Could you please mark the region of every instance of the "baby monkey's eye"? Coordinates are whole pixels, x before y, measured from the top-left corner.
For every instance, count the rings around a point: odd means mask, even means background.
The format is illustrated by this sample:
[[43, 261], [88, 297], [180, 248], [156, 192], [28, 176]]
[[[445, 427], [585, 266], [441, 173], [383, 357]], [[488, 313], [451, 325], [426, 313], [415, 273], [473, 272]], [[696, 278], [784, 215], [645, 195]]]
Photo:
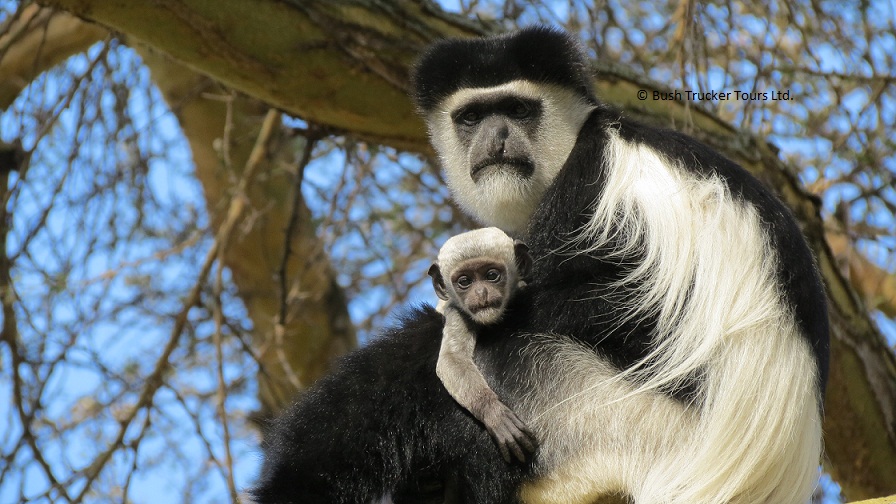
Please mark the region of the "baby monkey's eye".
[[501, 280], [501, 273], [499, 270], [495, 269], [492, 269], [488, 270], [485, 277], [487, 281], [493, 282], [497, 282]]
[[468, 288], [472, 283], [472, 279], [466, 275], [460, 275], [455, 281], [456, 285], [461, 288], [464, 289]]

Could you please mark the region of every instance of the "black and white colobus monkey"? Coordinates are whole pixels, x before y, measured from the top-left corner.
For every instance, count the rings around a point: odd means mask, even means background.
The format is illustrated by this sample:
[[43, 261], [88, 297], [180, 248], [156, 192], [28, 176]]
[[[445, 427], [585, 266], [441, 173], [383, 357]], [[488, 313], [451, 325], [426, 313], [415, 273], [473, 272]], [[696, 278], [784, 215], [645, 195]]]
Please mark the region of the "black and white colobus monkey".
[[594, 98], [588, 63], [575, 39], [551, 29], [531, 28], [500, 37], [438, 42], [424, 54], [414, 72], [414, 92], [457, 202], [484, 224], [495, 226], [527, 241], [534, 263], [528, 286], [509, 303], [504, 319], [478, 338], [474, 359], [490, 385], [536, 435], [541, 446], [529, 466], [505, 463], [483, 427], [463, 411], [444, 390], [434, 372], [443, 325], [434, 309], [416, 310], [373, 343], [351, 354], [280, 419], [266, 441], [265, 462], [255, 496], [261, 502], [397, 502], [536, 503], [590, 504], [600, 493], [625, 492], [638, 504], [803, 504], [813, 492], [821, 448], [821, 403], [827, 375], [828, 334], [825, 295], [812, 256], [789, 210], [739, 166], [685, 135], [637, 124]]
[[510, 299], [525, 285], [525, 279], [532, 267], [527, 245], [518, 240], [514, 240], [498, 228], [492, 227], [469, 231], [449, 238], [439, 250], [437, 260], [429, 269], [435, 291], [440, 300], [436, 308], [446, 318], [435, 372], [451, 396], [485, 426], [506, 461], [511, 462], [511, 456], [522, 463], [535, 451], [537, 442], [523, 421], [499, 399], [473, 361], [477, 332], [501, 321]]

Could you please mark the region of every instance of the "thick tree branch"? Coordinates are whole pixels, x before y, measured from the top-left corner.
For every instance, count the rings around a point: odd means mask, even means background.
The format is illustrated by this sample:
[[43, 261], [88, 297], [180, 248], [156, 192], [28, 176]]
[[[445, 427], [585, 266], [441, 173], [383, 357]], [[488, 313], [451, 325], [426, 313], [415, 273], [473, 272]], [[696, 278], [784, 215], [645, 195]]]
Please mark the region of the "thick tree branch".
[[874, 264], [865, 257], [861, 251], [855, 249], [847, 231], [838, 223], [829, 222], [826, 231], [826, 238], [834, 255], [837, 259], [843, 275], [856, 290], [868, 309], [877, 309], [890, 318], [896, 318], [896, 274], [887, 271]]
[[896, 504], [896, 495], [890, 495], [892, 496], [880, 498], [868, 500], [858, 501], [850, 504]]
[[0, 28], [0, 109], [6, 109], [25, 87], [39, 74], [63, 61], [69, 56], [82, 52], [88, 47], [108, 35], [108, 31], [99, 26], [85, 22], [67, 12], [48, 8], [42, 8], [35, 4], [31, 4], [24, 7]]
[[[259, 163], [262, 174], [245, 192], [252, 225], [243, 227], [229, 244], [224, 255], [226, 266], [231, 269], [234, 281], [253, 322], [253, 345], [260, 360], [259, 391], [263, 416], [275, 412], [293, 397], [297, 389], [308, 385], [327, 371], [332, 359], [357, 345], [345, 301], [304, 201], [293, 198], [289, 172], [294, 166], [295, 141], [279, 124]], [[228, 200], [233, 190], [232, 180], [240, 176], [241, 167], [250, 154], [252, 133], [258, 131], [267, 106], [257, 100], [228, 92], [214, 81], [143, 45], [136, 45], [138, 50], [152, 73], [153, 79], [176, 114], [190, 144], [198, 178], [202, 185], [213, 227], [218, 229], [225, 217], [219, 205]], [[290, 288], [302, 295], [290, 298], [285, 325], [278, 331], [276, 322], [283, 306], [273, 281], [281, 271], [288, 274]], [[291, 218], [298, 220], [287, 246], [285, 231]], [[291, 252], [286, 263], [282, 259], [282, 251], [288, 246]]]
[[426, 150], [426, 139], [422, 126], [406, 96], [407, 71], [421, 46], [444, 34], [460, 35], [481, 33], [484, 25], [460, 17], [441, 14], [426, 1], [399, 0], [389, 2], [312, 0], [233, 2], [222, 3], [212, 0], [160, 0], [152, 2], [129, 0], [118, 2], [67, 0], [49, 0], [41, 3], [65, 10], [103, 25], [164, 52], [189, 66], [245, 93], [313, 122], [352, 132], [376, 141], [415, 150]]

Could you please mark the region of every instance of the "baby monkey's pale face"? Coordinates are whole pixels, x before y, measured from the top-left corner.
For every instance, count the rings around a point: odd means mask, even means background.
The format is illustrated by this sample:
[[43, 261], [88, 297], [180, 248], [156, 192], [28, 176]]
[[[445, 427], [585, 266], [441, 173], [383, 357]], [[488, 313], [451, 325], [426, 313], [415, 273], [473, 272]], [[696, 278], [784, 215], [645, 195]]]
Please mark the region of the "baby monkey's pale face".
[[486, 325], [498, 322], [501, 318], [510, 296], [509, 289], [516, 285], [516, 279], [508, 278], [508, 271], [503, 263], [481, 259], [473, 259], [462, 262], [451, 272], [450, 287], [454, 294], [457, 306], [464, 311], [477, 323]]

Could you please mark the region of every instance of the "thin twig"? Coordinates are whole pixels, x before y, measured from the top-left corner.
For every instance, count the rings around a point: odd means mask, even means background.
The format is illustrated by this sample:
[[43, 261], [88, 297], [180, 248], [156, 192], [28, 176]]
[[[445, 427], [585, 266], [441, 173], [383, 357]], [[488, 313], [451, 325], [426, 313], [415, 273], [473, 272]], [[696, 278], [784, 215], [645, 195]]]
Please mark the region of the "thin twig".
[[156, 391], [163, 385], [164, 375], [170, 365], [169, 358], [177, 347], [188, 320], [189, 311], [199, 303], [201, 291], [207, 277], [218, 256], [218, 250], [228, 244], [234, 229], [246, 209], [248, 200], [246, 193], [265, 154], [267, 142], [274, 128], [279, 123], [279, 112], [270, 108], [229, 206], [226, 219], [219, 229], [214, 242], [206, 255], [196, 281], [175, 321], [172, 331], [162, 353], [155, 363], [152, 373], [147, 377], [145, 386], [136, 403], [120, 421], [120, 427], [114, 442], [85, 469], [86, 480], [83, 489], [73, 502], [81, 502], [90, 489], [93, 483], [118, 447], [122, 446], [126, 431], [140, 410], [151, 405]]
[[224, 247], [218, 247], [218, 267], [216, 268], [215, 279], [213, 286], [213, 316], [215, 329], [214, 334], [214, 342], [216, 357], [217, 390], [216, 397], [216, 407], [223, 432], [223, 442], [225, 454], [225, 477], [232, 501], [236, 504], [240, 502], [234, 479], [233, 462], [230, 446], [231, 440], [226, 408], [227, 391], [224, 373], [223, 339], [222, 335], [223, 323], [223, 308], [222, 304], [223, 280]]
[[[59, 491], [64, 499], [71, 502], [71, 498], [66, 489], [55, 476], [51, 467], [43, 457], [43, 453], [31, 429], [32, 416], [26, 413], [23, 386], [20, 368], [25, 362], [18, 344], [18, 328], [15, 307], [15, 296], [11, 279], [11, 269], [12, 265], [6, 249], [10, 218], [6, 210], [6, 205], [1, 205], [0, 210], [0, 265], [0, 300], [3, 316], [1, 339], [9, 346], [11, 357], [11, 368], [13, 379], [13, 398], [22, 428], [22, 436], [30, 448], [33, 456], [43, 470], [52, 487]], [[6, 201], [10, 172], [13, 167], [0, 167], [0, 201]]]
[[289, 295], [289, 279], [288, 268], [289, 260], [292, 254], [292, 243], [298, 231], [299, 213], [303, 206], [302, 187], [305, 169], [311, 160], [313, 150], [318, 140], [326, 134], [324, 130], [309, 123], [308, 129], [304, 131], [305, 145], [300, 159], [297, 164], [293, 184], [288, 223], [285, 231], [283, 253], [278, 270], [279, 290], [279, 310], [274, 326], [275, 352], [292, 386], [300, 390], [303, 385], [290, 364], [283, 349], [283, 344], [290, 302]]

